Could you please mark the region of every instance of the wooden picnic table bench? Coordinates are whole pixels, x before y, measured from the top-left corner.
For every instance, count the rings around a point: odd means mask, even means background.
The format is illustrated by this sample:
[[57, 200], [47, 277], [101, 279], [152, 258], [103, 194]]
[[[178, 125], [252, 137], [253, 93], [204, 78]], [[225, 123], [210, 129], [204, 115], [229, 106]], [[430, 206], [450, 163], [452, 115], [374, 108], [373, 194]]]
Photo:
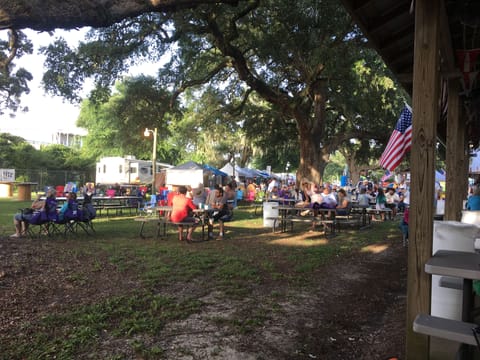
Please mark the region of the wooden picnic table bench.
[[[313, 209], [309, 208], [298, 208], [287, 206], [278, 205], [280, 215], [273, 217], [267, 217], [267, 220], [273, 220], [273, 232], [277, 232], [279, 228], [281, 232], [285, 232], [290, 224], [290, 230], [293, 230], [293, 223], [306, 223], [311, 225], [313, 230], [317, 225], [323, 226], [325, 233], [329, 232], [333, 235], [335, 234], [337, 229], [337, 225], [335, 217], [331, 219], [320, 216], [313, 216]], [[304, 216], [298, 214], [307, 211], [310, 213]], [[289, 210], [295, 212], [295, 214], [288, 214]]]
[[162, 235], [165, 239], [168, 234], [168, 228], [169, 226], [177, 228], [181, 226], [187, 229], [192, 226], [196, 225], [202, 227], [202, 242], [205, 238], [205, 226], [207, 225], [205, 213], [207, 210], [202, 209], [198, 209], [194, 211], [198, 216], [200, 221], [198, 223], [188, 222], [174, 222], [170, 220], [170, 215], [172, 208], [171, 206], [158, 206], [152, 211], [151, 215], [139, 216], [133, 219], [134, 221], [141, 222], [141, 225], [139, 235], [142, 238], [146, 238], [145, 232], [145, 225], [150, 222], [156, 222], [157, 229], [156, 232], [156, 240]]
[[392, 220], [392, 215], [393, 211], [389, 208], [379, 209], [374, 208], [370, 208], [368, 209], [367, 210], [367, 215], [372, 216], [376, 216], [380, 215], [380, 216], [384, 215], [385, 216], [384, 219], [388, 219]]

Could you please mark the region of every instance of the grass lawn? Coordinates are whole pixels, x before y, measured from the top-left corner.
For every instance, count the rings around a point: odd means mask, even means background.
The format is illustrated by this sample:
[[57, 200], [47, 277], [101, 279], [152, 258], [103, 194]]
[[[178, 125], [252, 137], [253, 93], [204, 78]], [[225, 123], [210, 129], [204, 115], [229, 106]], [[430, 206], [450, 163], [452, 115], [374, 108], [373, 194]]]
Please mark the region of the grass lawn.
[[[318, 287], [320, 277], [328, 267], [340, 259], [381, 252], [402, 241], [397, 221], [376, 222], [368, 230], [344, 229], [334, 237], [325, 237], [322, 231], [304, 231], [307, 225], [295, 224], [293, 233], [274, 234], [263, 226], [263, 217], [254, 215], [253, 208], [246, 205], [237, 207], [233, 221], [226, 224], [226, 240], [186, 244], [178, 241], [175, 229], [170, 229], [168, 239], [138, 238], [140, 223], [134, 222], [132, 217], [102, 217], [94, 220], [96, 235], [46, 239], [6, 239], [14, 231], [12, 220], [14, 212], [31, 204], [0, 198], [0, 227], [3, 238], [0, 242], [0, 333], [0, 359], [49, 359], [100, 358], [104, 359], [209, 358], [238, 358], [227, 354], [224, 343], [216, 343], [219, 334], [201, 345], [171, 344], [172, 339], [183, 335], [171, 327], [197, 318], [197, 325], [188, 331], [202, 334], [217, 332], [236, 339], [242, 339], [252, 347], [256, 334], [285, 313], [284, 302], [297, 303], [297, 296]], [[258, 358], [288, 358], [292, 350], [285, 344], [286, 349], [260, 349]], [[149, 223], [148, 233], [154, 235], [154, 223]]]

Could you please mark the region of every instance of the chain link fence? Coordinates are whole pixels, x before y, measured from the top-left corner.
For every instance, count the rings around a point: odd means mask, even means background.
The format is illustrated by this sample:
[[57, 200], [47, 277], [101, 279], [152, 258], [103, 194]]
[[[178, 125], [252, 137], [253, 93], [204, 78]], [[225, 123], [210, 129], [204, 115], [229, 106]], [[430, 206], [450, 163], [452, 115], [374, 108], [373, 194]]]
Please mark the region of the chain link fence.
[[78, 188], [82, 186], [86, 183], [95, 181], [95, 175], [94, 171], [80, 171], [58, 170], [52, 170], [44, 169], [40, 170], [22, 169], [15, 169], [16, 182], [30, 182], [37, 183], [37, 185], [32, 186], [32, 191], [40, 192], [44, 191], [48, 187], [55, 187], [59, 185], [64, 185], [71, 182], [76, 184]]

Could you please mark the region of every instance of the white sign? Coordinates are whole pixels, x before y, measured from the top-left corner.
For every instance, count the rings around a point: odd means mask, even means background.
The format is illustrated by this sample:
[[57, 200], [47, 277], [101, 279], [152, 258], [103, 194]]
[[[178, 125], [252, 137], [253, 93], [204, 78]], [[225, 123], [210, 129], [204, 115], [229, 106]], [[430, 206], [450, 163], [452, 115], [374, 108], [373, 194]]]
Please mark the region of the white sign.
[[0, 169], [0, 181], [3, 182], [14, 182], [15, 180], [15, 169]]

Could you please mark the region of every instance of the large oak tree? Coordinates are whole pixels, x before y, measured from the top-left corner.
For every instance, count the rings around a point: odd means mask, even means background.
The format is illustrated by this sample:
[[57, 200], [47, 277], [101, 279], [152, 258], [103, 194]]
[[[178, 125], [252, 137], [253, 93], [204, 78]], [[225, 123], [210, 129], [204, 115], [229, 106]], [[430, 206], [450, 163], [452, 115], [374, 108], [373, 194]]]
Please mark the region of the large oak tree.
[[[298, 176], [321, 183], [324, 169], [332, 152], [350, 139], [363, 136], [358, 128], [340, 126], [356, 115], [344, 98], [354, 98], [355, 64], [362, 59], [366, 59], [365, 40], [356, 30], [347, 14], [335, 0], [273, 0], [247, 1], [198, 5], [200, 2], [176, 2], [178, 6], [166, 7], [174, 2], [150, 1], [147, 7], [140, 11], [123, 12], [125, 18], [114, 16], [113, 8], [96, 8], [101, 16], [108, 14], [103, 23], [87, 23], [94, 26], [112, 25], [96, 33], [78, 49], [71, 50], [60, 40], [48, 50], [49, 71], [44, 79], [48, 90], [72, 99], [76, 97], [75, 89], [88, 77], [95, 78], [97, 86], [94, 95], [99, 99], [105, 98], [116, 77], [126, 70], [131, 62], [140, 57], [157, 60], [167, 51], [171, 51], [171, 61], [159, 70], [159, 79], [164, 87], [173, 88], [178, 96], [189, 88], [198, 88], [205, 84], [223, 86], [226, 96], [244, 105], [253, 92], [272, 105], [285, 123], [294, 123], [297, 131], [300, 156]], [[115, 5], [138, 3], [126, 1], [108, 2]], [[188, 3], [192, 6], [197, 5], [194, 9], [188, 9]], [[165, 7], [151, 8], [156, 5]]]

